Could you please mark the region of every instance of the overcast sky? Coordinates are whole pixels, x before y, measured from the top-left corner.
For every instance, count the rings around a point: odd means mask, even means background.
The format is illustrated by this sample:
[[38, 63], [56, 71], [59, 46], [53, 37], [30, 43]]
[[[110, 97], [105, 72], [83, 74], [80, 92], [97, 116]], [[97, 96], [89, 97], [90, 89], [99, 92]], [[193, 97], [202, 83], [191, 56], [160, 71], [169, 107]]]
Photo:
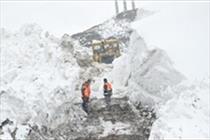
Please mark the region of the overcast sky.
[[[175, 67], [190, 78], [209, 76], [209, 11], [209, 2], [168, 2], [160, 1], [156, 2], [148, 1], [136, 1], [136, 7], [159, 11], [154, 15], [137, 22], [132, 25], [142, 36], [149, 46], [157, 46], [165, 50], [175, 63]], [[1, 22], [0, 20], [1, 26], [12, 31], [17, 30], [24, 24], [29, 23], [37, 23], [44, 29], [59, 37], [66, 33], [71, 34], [82, 31], [90, 27], [102, 22], [111, 17], [115, 14], [114, 1], [74, 1], [63, 1], [58, 2], [40, 1], [36, 2], [16, 1], [1, 1]], [[119, 4], [122, 11], [122, 0]], [[128, 7], [131, 7], [129, 0], [128, 2]]]

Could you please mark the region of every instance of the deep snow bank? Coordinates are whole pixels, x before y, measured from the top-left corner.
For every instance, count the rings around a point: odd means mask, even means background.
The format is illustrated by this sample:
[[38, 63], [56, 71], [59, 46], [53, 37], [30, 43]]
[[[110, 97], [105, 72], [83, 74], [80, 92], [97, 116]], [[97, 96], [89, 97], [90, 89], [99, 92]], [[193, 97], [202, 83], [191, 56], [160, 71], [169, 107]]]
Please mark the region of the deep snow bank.
[[172, 138], [187, 139], [191, 138], [196, 139], [210, 138], [210, 134], [209, 127], [210, 122], [209, 97], [210, 99], [209, 90], [209, 79], [206, 79], [199, 82], [192, 82], [186, 81], [172, 88], [170, 88], [163, 92], [174, 94], [176, 95], [165, 104], [161, 106], [158, 111], [159, 117], [153, 125], [152, 131], [150, 136], [150, 140], [158, 139], [168, 139]]
[[129, 95], [129, 98], [135, 103], [141, 102], [150, 105], [154, 105], [160, 102], [165, 102], [174, 94], [162, 94], [162, 91], [166, 89], [167, 87], [176, 85], [184, 79], [184, 76], [176, 70], [173, 66], [173, 64], [170, 59], [164, 51], [160, 49], [156, 48], [149, 50], [142, 37], [139, 36], [137, 32], [134, 31], [130, 38], [130, 43], [126, 53], [119, 58], [114, 61], [114, 67], [112, 73], [111, 71], [111, 76], [113, 80], [115, 87], [120, 88], [126, 88], [125, 95]]
[[[109, 76], [113, 81], [115, 88], [117, 87], [116, 91], [119, 91], [120, 96], [124, 95], [128, 96], [133, 103], [137, 104], [140, 102], [146, 105], [149, 105], [155, 107], [158, 114], [158, 118], [153, 127], [152, 132], [150, 138], [151, 140], [156, 139], [179, 138], [209, 138], [209, 120], [210, 116], [209, 103], [209, 79], [205, 80], [205, 81], [193, 83], [188, 81], [185, 77], [175, 69], [171, 60], [163, 50], [156, 48], [148, 49], [147, 45], [142, 37], [141, 37], [134, 31], [130, 37], [129, 47], [124, 51], [125, 53], [119, 58], [114, 61], [113, 66], [113, 70]], [[185, 80], [185, 82], [181, 81]]]
[[173, 64], [170, 59], [164, 51], [157, 48], [150, 50], [147, 48], [145, 43], [141, 37], [136, 33], [134, 32], [131, 37], [130, 45], [128, 48], [127, 53], [124, 54], [119, 58], [114, 61], [114, 65], [111, 75], [113, 82], [115, 87], [120, 88], [114, 90], [125, 91], [119, 93], [120, 96], [127, 95], [133, 103], [137, 104], [140, 102], [146, 105], [149, 105], [156, 108], [158, 118], [153, 125], [150, 137], [151, 140], [157, 139], [157, 140], [161, 139], [178, 138], [182, 139], [187, 138], [195, 138], [199, 139], [204, 138], [210, 138], [209, 129], [210, 120], [209, 99], [209, 87], [210, 87], [208, 78], [202, 81], [193, 82], [189, 82], [186, 78], [173, 67]]
[[70, 100], [75, 97], [75, 85], [79, 75], [79, 67], [75, 59], [71, 53], [63, 51], [63, 49], [60, 45], [60, 41], [48, 33], [43, 32], [41, 28], [38, 25], [33, 24], [24, 26], [16, 33], [10, 33], [5, 30], [1, 29], [1, 77], [0, 75], [1, 83], [0, 95], [1, 101], [1, 113], [0, 122], [3, 122], [7, 118], [13, 121], [15, 125], [32, 122], [38, 125], [50, 123], [54, 109], [65, 101]]

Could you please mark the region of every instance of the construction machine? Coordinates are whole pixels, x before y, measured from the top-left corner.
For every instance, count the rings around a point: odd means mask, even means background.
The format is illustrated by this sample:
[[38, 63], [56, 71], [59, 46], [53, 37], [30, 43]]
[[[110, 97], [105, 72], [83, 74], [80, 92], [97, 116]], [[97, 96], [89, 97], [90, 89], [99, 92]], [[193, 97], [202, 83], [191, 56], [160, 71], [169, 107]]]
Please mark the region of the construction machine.
[[112, 63], [112, 61], [116, 58], [120, 56], [120, 54], [119, 41], [117, 39], [113, 38], [109, 39], [99, 40], [96, 40], [92, 41], [93, 58], [94, 61], [96, 62], [110, 64], [108, 63]]

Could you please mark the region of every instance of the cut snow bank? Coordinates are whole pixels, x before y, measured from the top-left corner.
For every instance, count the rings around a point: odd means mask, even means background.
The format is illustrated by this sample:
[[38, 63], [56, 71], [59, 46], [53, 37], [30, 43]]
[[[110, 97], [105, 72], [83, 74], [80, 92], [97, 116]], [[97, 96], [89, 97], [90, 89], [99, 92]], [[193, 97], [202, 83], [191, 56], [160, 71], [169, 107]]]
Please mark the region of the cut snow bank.
[[142, 38], [138, 34], [134, 32], [131, 36], [130, 44], [126, 53], [114, 61], [114, 66], [111, 74], [113, 78], [114, 87], [124, 90], [124, 95], [127, 95], [133, 103], [142, 103], [156, 108], [158, 118], [155, 122], [152, 128], [150, 140], [158, 139], [157, 140], [163, 139], [178, 138], [182, 139], [187, 138], [195, 138], [199, 139], [204, 138], [210, 138], [209, 132], [210, 117], [209, 102], [209, 78], [201, 82], [195, 82], [195, 83], [187, 81], [186, 78], [173, 67], [173, 64], [170, 59], [164, 51], [160, 49], [156, 48], [152, 49], [153, 50], [148, 49]]
[[[74, 57], [68, 52], [63, 51], [59, 41], [54, 37], [46, 33], [46, 35], [38, 25], [33, 24], [24, 26], [16, 33], [10, 33], [5, 30], [1, 30], [1, 76], [0, 74], [1, 84], [0, 96], [1, 102], [1, 113], [0, 122], [3, 122], [7, 117], [16, 124], [21, 124], [31, 122], [36, 122], [36, 124], [47, 124], [51, 119], [54, 109], [65, 101], [70, 100], [75, 97], [75, 83], [79, 76], [79, 67]], [[65, 61], [70, 60], [72, 61]]]
[[113, 72], [112, 70], [111, 74], [113, 78], [114, 87], [120, 88], [125, 87], [127, 88], [127, 92], [125, 92], [134, 103], [142, 102], [148, 105], [153, 105], [161, 101], [163, 102], [167, 101], [167, 99], [173, 95], [164, 94], [164, 95], [161, 94], [162, 90], [166, 89], [168, 86], [172, 86], [177, 84], [183, 80], [184, 76], [180, 73], [176, 71], [170, 59], [164, 51], [160, 49], [156, 48], [152, 50], [148, 49], [143, 39], [139, 36], [137, 32], [134, 31], [130, 38], [130, 44], [126, 53], [114, 61], [113, 66], [114, 64]]

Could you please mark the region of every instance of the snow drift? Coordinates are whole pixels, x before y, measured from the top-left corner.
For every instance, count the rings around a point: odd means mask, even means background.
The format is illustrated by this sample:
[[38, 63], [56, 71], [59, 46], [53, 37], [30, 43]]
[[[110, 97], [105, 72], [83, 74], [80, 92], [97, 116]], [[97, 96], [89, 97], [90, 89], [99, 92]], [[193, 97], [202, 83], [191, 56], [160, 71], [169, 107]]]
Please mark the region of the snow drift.
[[210, 133], [209, 129], [210, 119], [209, 100], [209, 79], [205, 79], [201, 81], [188, 82], [190, 81], [185, 81], [176, 86], [172, 88], [169, 88], [163, 92], [168, 93], [175, 94], [172, 99], [167, 102], [167, 103], [162, 105], [158, 111], [159, 117], [153, 125], [152, 131], [150, 136], [150, 140], [159, 139], [170, 139], [172, 138], [187, 139], [191, 138], [196, 139], [202, 139], [210, 137]]
[[114, 67], [112, 73], [112, 77], [114, 77], [114, 85], [117, 87], [126, 87], [126, 94], [128, 94], [130, 99], [135, 103], [141, 102], [147, 105], [154, 105], [158, 103], [167, 101], [173, 94], [165, 94], [161, 93], [169, 86], [172, 86], [177, 84], [182, 81], [185, 77], [174, 68], [172, 63], [170, 59], [167, 55], [163, 50], [157, 48], [149, 50], [143, 39], [136, 32], [132, 32], [130, 39], [130, 43], [127, 52], [121, 57], [114, 62]]
[[[24, 26], [16, 33], [10, 33], [3, 30], [1, 32], [1, 92], [1, 116], [0, 121], [3, 122], [7, 118], [13, 121], [16, 125], [25, 123], [34, 122], [39, 125], [43, 124], [47, 125], [51, 120], [54, 109], [65, 101], [71, 100], [75, 95], [75, 91], [74, 87], [79, 76], [79, 67], [76, 62], [76, 59], [69, 53], [62, 51], [59, 40], [52, 36], [47, 36], [38, 25], [33, 24]], [[70, 60], [72, 61], [65, 61]]]

